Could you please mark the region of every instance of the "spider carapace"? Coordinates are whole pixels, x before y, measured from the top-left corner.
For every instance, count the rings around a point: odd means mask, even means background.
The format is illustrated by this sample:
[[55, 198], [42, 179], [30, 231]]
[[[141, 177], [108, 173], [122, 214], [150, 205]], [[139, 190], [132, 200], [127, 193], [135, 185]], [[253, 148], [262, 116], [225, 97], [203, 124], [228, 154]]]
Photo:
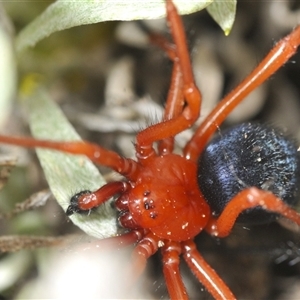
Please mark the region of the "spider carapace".
[[[207, 146], [209, 140], [232, 110], [252, 91], [267, 79], [295, 53], [300, 43], [300, 26], [296, 27], [290, 34], [278, 42], [252, 73], [222, 100], [201, 124], [183, 150], [182, 155], [173, 154], [174, 138], [177, 134], [192, 126], [199, 117], [201, 105], [201, 94], [195, 84], [182, 22], [172, 1], [166, 0], [167, 18], [173, 40], [173, 43], [157, 34], [150, 34], [151, 41], [164, 49], [173, 63], [171, 84], [166, 102], [164, 116], [162, 121], [143, 130], [137, 134], [135, 145], [136, 153], [136, 160], [127, 159], [98, 145], [87, 142], [59, 142], [0, 136], [0, 142], [26, 147], [37, 147], [53, 149], [74, 154], [84, 154], [96, 163], [110, 168], [124, 176], [124, 181], [110, 182], [96, 191], [84, 191], [73, 196], [67, 214], [84, 212], [100, 205], [113, 196], [118, 195], [115, 205], [120, 213], [119, 223], [129, 231], [125, 234], [114, 238], [116, 241], [136, 243], [132, 257], [132, 277], [137, 277], [144, 269], [148, 258], [160, 249], [163, 260], [163, 271], [169, 295], [173, 299], [187, 299], [188, 295], [180, 274], [179, 265], [181, 255], [196, 277], [215, 299], [235, 299], [231, 290], [203, 258], [195, 246], [194, 237], [204, 230], [216, 237], [224, 237], [228, 235], [237, 220], [249, 223], [262, 223], [282, 216], [300, 225], [300, 214], [288, 206], [296, 200], [299, 172], [299, 160], [296, 146], [275, 130], [255, 124], [245, 124], [221, 136]], [[152, 146], [157, 142], [157, 150]]]

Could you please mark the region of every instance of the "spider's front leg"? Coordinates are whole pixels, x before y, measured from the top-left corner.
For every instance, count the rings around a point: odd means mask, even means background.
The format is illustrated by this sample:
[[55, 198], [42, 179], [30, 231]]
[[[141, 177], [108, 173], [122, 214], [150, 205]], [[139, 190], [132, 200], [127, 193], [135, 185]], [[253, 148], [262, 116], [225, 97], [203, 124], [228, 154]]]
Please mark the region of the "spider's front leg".
[[65, 141], [61, 142], [57, 141], [37, 140], [33, 138], [27, 137], [16, 137], [0, 135], [0, 141], [1, 143], [30, 148], [37, 148], [50, 149], [60, 151], [71, 154], [80, 155], [86, 155], [89, 159], [98, 164], [112, 169], [122, 175], [131, 180], [135, 180], [138, 172], [139, 172], [139, 166], [134, 160], [130, 159], [126, 159], [122, 157], [113, 151], [108, 150], [96, 144], [85, 141]]
[[186, 144], [184, 151], [186, 157], [193, 160], [197, 160], [211, 137], [222, 123], [237, 105], [249, 94], [260, 85], [264, 82], [290, 59], [296, 52], [300, 44], [300, 25], [298, 25], [291, 33], [279, 41], [274, 47], [253, 71], [234, 89], [225, 97], [221, 101], [206, 118], [196, 131], [192, 139]]
[[225, 237], [229, 235], [239, 215], [247, 209], [256, 207], [260, 206], [267, 211], [280, 215], [292, 221], [300, 226], [300, 214], [284, 203], [281, 199], [277, 197], [272, 193], [268, 191], [261, 190], [255, 187], [251, 187], [242, 191], [232, 198], [218, 218], [214, 218], [212, 217], [205, 229], [212, 235], [219, 237]]
[[[181, 67], [178, 61], [175, 46], [162, 36], [158, 34], [150, 34], [150, 39], [153, 44], [157, 45], [168, 54], [169, 58], [174, 62], [172, 73], [169, 90], [165, 106], [163, 120], [165, 121], [173, 119], [177, 117], [181, 114], [184, 105], [183, 84], [183, 80], [182, 76]], [[172, 153], [174, 148], [174, 138], [175, 137], [171, 136], [160, 141], [158, 145], [158, 150], [159, 154], [165, 154]]]
[[[157, 43], [164, 49], [171, 49], [167, 52], [174, 63], [174, 67], [170, 92], [167, 103], [176, 108], [175, 112], [168, 113], [167, 118], [171, 118], [149, 127], [138, 134], [136, 140], [137, 141], [136, 146], [137, 157], [141, 162], [155, 155], [152, 145], [154, 142], [173, 137], [177, 134], [192, 126], [199, 116], [202, 96], [194, 81], [191, 64], [187, 47], [185, 34], [182, 22], [172, 1], [166, 1], [167, 17], [171, 33], [174, 41], [175, 47], [174, 52], [172, 48], [163, 40]], [[183, 97], [187, 105], [181, 110], [183, 106]], [[172, 111], [169, 107], [166, 111]], [[180, 114], [176, 116], [179, 112]]]

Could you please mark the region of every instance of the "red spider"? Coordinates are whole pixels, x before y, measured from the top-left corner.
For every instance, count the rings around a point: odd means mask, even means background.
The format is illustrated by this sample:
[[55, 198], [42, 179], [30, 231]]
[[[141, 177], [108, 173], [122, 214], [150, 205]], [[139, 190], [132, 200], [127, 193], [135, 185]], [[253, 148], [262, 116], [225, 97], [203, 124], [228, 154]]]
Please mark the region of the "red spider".
[[[27, 147], [37, 147], [53, 149], [74, 154], [84, 154], [96, 163], [112, 169], [125, 177], [126, 181], [110, 182], [94, 192], [84, 191], [73, 196], [66, 214], [87, 211], [100, 205], [113, 196], [120, 195], [116, 201], [115, 206], [120, 212], [119, 222], [129, 233], [114, 238], [117, 242], [128, 243], [136, 243], [133, 253], [133, 277], [137, 277], [144, 269], [148, 258], [161, 248], [164, 275], [169, 294], [172, 299], [184, 299], [188, 298], [179, 270], [179, 258], [181, 254], [197, 278], [215, 299], [236, 299], [225, 283], [205, 261], [197, 250], [193, 240], [203, 229], [215, 237], [227, 237], [240, 214], [250, 208], [259, 207], [285, 217], [300, 226], [300, 215], [272, 193], [255, 187], [247, 187], [232, 198], [218, 216], [213, 215], [210, 202], [205, 199], [197, 184], [198, 160], [209, 140], [231, 111], [251, 92], [268, 78], [294, 54], [300, 43], [300, 26], [279, 42], [251, 74], [219, 103], [199, 127], [185, 147], [182, 155], [173, 154], [174, 136], [192, 126], [199, 117], [201, 102], [201, 93], [195, 85], [182, 22], [172, 1], [168, 0], [166, 4], [167, 16], [174, 44], [159, 36], [153, 35], [152, 40], [165, 50], [174, 64], [171, 83], [163, 120], [157, 124], [148, 127], [137, 134], [135, 146], [137, 160], [126, 159], [114, 152], [88, 142], [63, 142], [39, 141], [34, 139], [0, 136], [0, 142]], [[154, 142], [158, 143], [157, 152], [153, 147]]]

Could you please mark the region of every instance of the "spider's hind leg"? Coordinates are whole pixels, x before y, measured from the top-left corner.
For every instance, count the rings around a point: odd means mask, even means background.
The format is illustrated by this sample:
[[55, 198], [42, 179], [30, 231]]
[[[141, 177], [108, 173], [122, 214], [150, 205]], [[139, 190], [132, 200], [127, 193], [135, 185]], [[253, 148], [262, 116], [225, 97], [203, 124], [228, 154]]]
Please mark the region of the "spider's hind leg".
[[225, 237], [229, 235], [238, 217], [241, 213], [247, 209], [252, 208], [259, 206], [268, 211], [275, 213], [284, 217], [290, 220], [296, 224], [300, 226], [300, 214], [284, 203], [281, 199], [277, 197], [272, 193], [267, 191], [261, 190], [255, 187], [251, 187], [240, 192], [228, 203], [223, 211], [217, 219], [212, 217], [209, 223], [205, 229], [212, 235], [219, 237]]

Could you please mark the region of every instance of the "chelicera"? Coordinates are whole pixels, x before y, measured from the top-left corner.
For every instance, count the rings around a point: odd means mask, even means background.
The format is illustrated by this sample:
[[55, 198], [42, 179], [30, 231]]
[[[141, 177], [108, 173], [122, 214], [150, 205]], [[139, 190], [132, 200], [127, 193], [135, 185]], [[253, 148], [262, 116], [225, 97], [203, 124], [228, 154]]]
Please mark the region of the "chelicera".
[[[162, 121], [143, 130], [137, 134], [135, 143], [136, 160], [127, 159], [98, 145], [87, 142], [70, 142], [40, 141], [35, 139], [0, 136], [0, 142], [27, 147], [37, 147], [53, 149], [74, 154], [84, 154], [96, 163], [110, 168], [124, 176], [124, 181], [110, 182], [96, 191], [83, 191], [73, 196], [67, 214], [88, 212], [114, 196], [118, 195], [115, 205], [119, 212], [119, 222], [129, 232], [113, 239], [125, 244], [136, 243], [133, 253], [132, 262], [133, 277], [137, 277], [144, 269], [148, 258], [160, 249], [163, 259], [163, 270], [169, 294], [172, 299], [187, 299], [188, 296], [178, 268], [181, 255], [197, 278], [215, 299], [236, 299], [230, 289], [210, 266], [205, 261], [197, 249], [193, 239], [204, 230], [216, 237], [227, 237], [237, 220], [252, 224], [256, 222], [263, 223], [282, 216], [300, 225], [300, 214], [288, 206], [296, 199], [299, 171], [299, 160], [296, 146], [274, 130], [254, 124], [245, 124], [215, 141], [207, 147], [209, 140], [232, 110], [252, 91], [269, 77], [293, 55], [300, 43], [300, 26], [279, 42], [254, 71], [220, 102], [199, 127], [180, 155], [173, 154], [174, 136], [193, 125], [199, 116], [201, 105], [201, 94], [195, 84], [189, 56], [182, 22], [172, 1], [168, 0], [166, 4], [167, 16], [174, 44], [158, 35], [152, 34], [151, 39], [167, 52], [174, 64], [170, 88]], [[250, 151], [246, 167], [240, 154], [236, 155], [232, 148]], [[265, 168], [275, 168], [269, 175], [255, 182], [256, 177], [264, 173]], [[255, 171], [250, 166], [254, 164], [261, 167], [250, 178], [247, 174]], [[231, 147], [233, 135], [238, 141], [237, 146]], [[285, 171], [284, 176], [276, 178], [276, 172]], [[245, 168], [242, 175], [235, 171], [240, 168]], [[276, 155], [269, 154], [271, 148], [275, 149]], [[212, 189], [222, 189], [221, 193]], [[157, 151], [153, 146], [157, 142]]]

